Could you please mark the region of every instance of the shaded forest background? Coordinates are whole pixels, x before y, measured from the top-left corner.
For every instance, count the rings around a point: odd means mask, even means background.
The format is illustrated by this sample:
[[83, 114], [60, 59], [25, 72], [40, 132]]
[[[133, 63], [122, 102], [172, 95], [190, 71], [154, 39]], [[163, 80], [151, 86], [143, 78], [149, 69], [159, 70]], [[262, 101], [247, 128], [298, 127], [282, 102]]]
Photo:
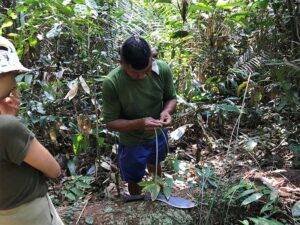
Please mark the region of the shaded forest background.
[[[146, 38], [157, 51], [157, 57], [166, 61], [172, 69], [179, 103], [172, 128], [170, 154], [165, 166], [173, 171], [161, 180], [160, 184], [154, 183], [147, 187], [154, 195], [162, 188], [165, 194], [169, 195], [176, 180], [181, 179], [201, 192], [195, 200], [208, 203], [206, 214], [201, 216], [202, 205], [193, 223], [201, 224], [296, 224], [300, 213], [300, 180], [295, 177], [300, 166], [299, 114], [300, 74], [300, 2], [296, 0], [238, 0], [234, 1], [200, 0], [130, 0], [0, 0], [0, 33], [13, 41], [24, 65], [34, 70], [29, 75], [17, 77], [22, 94], [22, 104], [20, 117], [57, 158], [65, 170], [62, 180], [52, 182], [54, 187], [52, 196], [57, 205], [70, 205], [83, 200], [91, 193], [99, 198], [105, 197], [111, 184], [119, 192], [118, 174], [115, 161], [116, 134], [108, 132], [102, 121], [101, 85], [104, 77], [118, 64], [118, 50], [122, 41], [131, 35], [137, 33]], [[270, 180], [263, 176], [251, 179], [241, 172], [254, 170], [260, 172], [284, 170], [293, 170], [295, 181], [290, 195], [286, 199]], [[232, 220], [227, 216], [231, 210], [242, 206], [246, 211]], [[218, 218], [222, 218], [220, 223], [212, 222], [213, 211], [218, 211]], [[182, 161], [188, 161], [188, 166], [182, 171]], [[215, 161], [222, 161], [220, 166]]]

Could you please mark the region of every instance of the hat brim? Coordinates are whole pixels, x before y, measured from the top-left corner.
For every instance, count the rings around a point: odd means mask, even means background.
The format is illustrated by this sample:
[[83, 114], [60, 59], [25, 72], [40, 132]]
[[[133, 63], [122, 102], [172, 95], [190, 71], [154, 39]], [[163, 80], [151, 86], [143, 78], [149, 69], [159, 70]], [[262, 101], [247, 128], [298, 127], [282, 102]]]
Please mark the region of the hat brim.
[[20, 64], [21, 65], [15, 66], [17, 65], [11, 66], [9, 66], [4, 69], [2, 67], [0, 74], [0, 76], [8, 73], [15, 73], [16, 75], [24, 73], [27, 73], [31, 71], [31, 70], [25, 67]]

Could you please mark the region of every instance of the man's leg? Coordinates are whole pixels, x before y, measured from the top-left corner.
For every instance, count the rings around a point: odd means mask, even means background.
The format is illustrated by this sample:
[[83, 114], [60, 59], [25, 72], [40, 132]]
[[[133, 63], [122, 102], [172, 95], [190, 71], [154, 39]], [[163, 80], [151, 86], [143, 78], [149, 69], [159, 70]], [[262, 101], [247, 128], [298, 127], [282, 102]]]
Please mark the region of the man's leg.
[[[154, 164], [147, 164], [147, 168], [149, 173], [151, 174], [155, 174], [156, 170], [156, 165]], [[161, 177], [162, 173], [161, 175], [161, 168], [160, 163], [158, 163], [157, 168], [157, 175]]]
[[118, 150], [118, 165], [120, 169], [122, 180], [126, 181], [128, 184], [128, 190], [131, 196], [132, 195], [137, 195], [141, 194], [141, 192], [142, 188], [138, 185], [138, 182], [141, 181], [145, 173], [147, 154], [149, 154], [145, 150], [143, 145], [134, 147], [127, 146], [120, 144]]
[[[141, 193], [142, 187], [137, 184], [139, 183], [129, 182], [128, 185], [128, 190], [131, 196], [132, 195], [140, 195]], [[152, 164], [147, 164], [147, 168], [149, 173], [151, 174], [155, 174], [156, 170], [156, 165]], [[161, 168], [160, 164], [158, 164], [157, 171], [157, 175], [161, 177]]]
[[137, 183], [129, 182], [128, 185], [128, 190], [131, 196], [132, 195], [140, 195], [141, 193], [141, 189], [142, 189]]

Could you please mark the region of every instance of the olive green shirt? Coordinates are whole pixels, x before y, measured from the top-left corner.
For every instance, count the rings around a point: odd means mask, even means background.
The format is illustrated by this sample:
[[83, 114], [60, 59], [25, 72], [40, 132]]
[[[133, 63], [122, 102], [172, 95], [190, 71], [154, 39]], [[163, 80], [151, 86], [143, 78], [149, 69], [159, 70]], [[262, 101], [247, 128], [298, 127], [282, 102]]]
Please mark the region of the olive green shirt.
[[[176, 99], [176, 94], [172, 78], [171, 70], [165, 62], [158, 60], [153, 62], [152, 72], [143, 80], [135, 80], [128, 76], [120, 66], [109, 73], [103, 83], [103, 115], [105, 123], [119, 119], [132, 120], [147, 117], [151, 117], [155, 119], [159, 119], [165, 103], [170, 100]], [[120, 143], [131, 146], [149, 143], [155, 136], [156, 133], [142, 130], [135, 130], [128, 132], [120, 132], [119, 136], [120, 138]]]
[[5, 115], [0, 115], [0, 210], [5, 210], [17, 207], [36, 198], [44, 196], [47, 192], [46, 178], [41, 172], [27, 164], [23, 161], [29, 148], [31, 142], [35, 135], [25, 127], [16, 117]]

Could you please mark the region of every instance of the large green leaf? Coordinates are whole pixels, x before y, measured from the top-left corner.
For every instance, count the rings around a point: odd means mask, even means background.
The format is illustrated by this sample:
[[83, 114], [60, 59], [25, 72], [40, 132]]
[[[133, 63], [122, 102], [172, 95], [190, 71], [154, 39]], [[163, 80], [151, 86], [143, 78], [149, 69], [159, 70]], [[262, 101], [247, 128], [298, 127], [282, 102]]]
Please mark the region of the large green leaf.
[[247, 5], [242, 1], [237, 1], [237, 2], [221, 3], [216, 5], [216, 8], [221, 9], [231, 9], [235, 7], [244, 7]]
[[172, 0], [155, 0], [154, 3], [172, 3]]
[[255, 192], [255, 190], [254, 189], [250, 189], [248, 190], [247, 190], [238, 195], [236, 199], [238, 199], [246, 196]]
[[191, 5], [189, 9], [190, 14], [191, 13], [197, 10], [200, 10], [208, 12], [212, 12], [213, 10], [211, 6], [207, 4], [199, 2], [199, 3]]
[[1, 25], [1, 28], [5, 28], [10, 27], [13, 25], [13, 22], [10, 20], [6, 21]]
[[85, 217], [85, 221], [87, 224], [91, 224], [90, 225], [94, 223], [94, 218], [91, 216], [87, 216]]
[[67, 198], [72, 201], [76, 201], [76, 198], [74, 194], [70, 192], [67, 192], [66, 195]]
[[91, 188], [91, 185], [88, 184], [80, 181], [76, 181], [75, 183], [77, 187], [81, 188], [85, 188], [83, 189], [87, 188]]
[[249, 221], [247, 220], [242, 220], [244, 221], [239, 221], [244, 225], [249, 225]]
[[282, 223], [276, 220], [263, 218], [264, 217], [259, 217], [255, 218], [248, 218], [253, 222], [254, 222], [255, 225], [283, 225]]
[[251, 203], [258, 200], [259, 199], [264, 195], [261, 193], [256, 193], [254, 194], [253, 194], [244, 200], [241, 204], [243, 206]]
[[169, 199], [171, 195], [172, 189], [172, 187], [166, 186], [163, 187], [163, 192], [166, 198]]
[[84, 193], [80, 190], [76, 188], [73, 187], [69, 190], [73, 192], [71, 193], [73, 193], [78, 197], [83, 197], [84, 195]]
[[173, 184], [173, 179], [168, 177], [165, 178], [166, 183], [163, 187], [163, 192], [166, 198], [169, 199], [171, 195]]
[[142, 189], [143, 192], [150, 191], [151, 193], [151, 200], [154, 201], [155, 201], [160, 191], [160, 185], [156, 184], [152, 182], [152, 183], [146, 186]]
[[181, 38], [185, 37], [189, 35], [189, 32], [188, 31], [181, 30], [174, 32], [171, 36], [171, 38]]
[[87, 183], [91, 182], [95, 180], [95, 177], [89, 176], [81, 176], [77, 179], [82, 181], [86, 183]]

